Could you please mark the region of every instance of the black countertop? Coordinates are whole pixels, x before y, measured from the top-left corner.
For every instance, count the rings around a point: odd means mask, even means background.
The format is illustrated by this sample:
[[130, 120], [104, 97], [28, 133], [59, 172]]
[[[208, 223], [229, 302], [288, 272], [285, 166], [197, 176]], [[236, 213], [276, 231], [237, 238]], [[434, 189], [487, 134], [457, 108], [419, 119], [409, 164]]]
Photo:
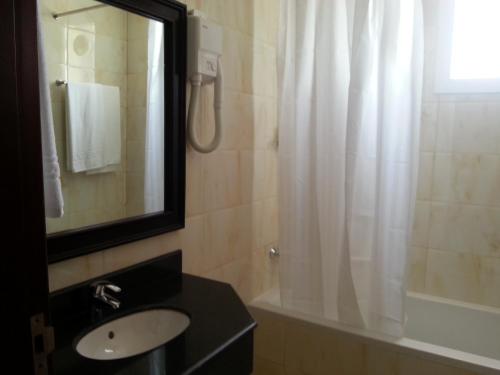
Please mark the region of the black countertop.
[[[231, 286], [227, 284], [181, 273], [182, 258], [180, 250], [165, 256], [110, 274], [97, 278], [108, 280], [122, 288], [122, 293], [116, 295], [121, 302], [121, 307], [117, 310], [97, 304], [91, 294], [89, 286], [95, 279], [54, 293], [50, 297], [51, 319], [55, 332], [56, 348], [51, 359], [53, 374], [94, 374], [118, 375], [133, 374], [191, 374], [245, 335], [253, 330], [256, 324]], [[145, 309], [150, 307], [167, 307], [183, 311], [191, 317], [191, 323], [185, 332], [170, 342], [150, 352], [130, 358], [108, 361], [91, 360], [80, 356], [74, 349], [75, 339], [88, 329], [99, 325], [118, 316]]]

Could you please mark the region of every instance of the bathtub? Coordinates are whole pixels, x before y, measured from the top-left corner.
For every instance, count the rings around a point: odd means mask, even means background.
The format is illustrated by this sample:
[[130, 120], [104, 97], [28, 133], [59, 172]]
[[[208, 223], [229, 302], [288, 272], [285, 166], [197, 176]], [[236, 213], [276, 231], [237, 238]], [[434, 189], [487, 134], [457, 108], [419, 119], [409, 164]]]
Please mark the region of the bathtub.
[[[388, 373], [401, 375], [412, 374], [500, 374], [500, 309], [491, 308], [415, 293], [408, 293], [407, 302], [408, 320], [405, 337], [397, 339], [384, 335], [358, 329], [333, 321], [282, 308], [278, 290], [272, 290], [256, 298], [250, 305], [250, 310], [268, 333], [264, 332], [260, 341], [257, 333], [256, 348], [256, 356], [271, 365], [287, 367], [289, 359], [284, 353], [274, 354], [269, 359], [270, 353], [277, 350], [276, 345], [293, 346], [286, 342], [287, 338], [282, 338], [281, 342], [271, 343], [275, 337], [280, 335], [276, 329], [284, 321], [288, 326], [299, 325], [304, 329], [315, 330], [319, 332], [328, 332], [364, 346], [360, 353], [365, 353], [367, 348], [377, 347], [379, 354], [370, 359], [371, 363], [365, 367], [363, 374], [380, 373]], [[371, 368], [384, 368], [384, 364], [389, 370], [373, 371], [365, 370], [367, 366]], [[296, 357], [302, 355], [299, 349], [299, 354], [288, 355], [297, 363]], [[310, 365], [318, 367], [315, 363], [322, 359], [310, 360]], [[352, 365], [357, 365], [361, 359], [353, 359]], [[400, 365], [401, 359], [412, 365]], [[317, 373], [334, 373], [323, 369]], [[345, 357], [339, 352], [331, 356]], [[392, 364], [379, 363], [382, 361], [392, 361]], [[394, 356], [386, 356], [389, 351]], [[307, 371], [315, 373], [315, 369]], [[306, 340], [301, 337], [298, 341]]]

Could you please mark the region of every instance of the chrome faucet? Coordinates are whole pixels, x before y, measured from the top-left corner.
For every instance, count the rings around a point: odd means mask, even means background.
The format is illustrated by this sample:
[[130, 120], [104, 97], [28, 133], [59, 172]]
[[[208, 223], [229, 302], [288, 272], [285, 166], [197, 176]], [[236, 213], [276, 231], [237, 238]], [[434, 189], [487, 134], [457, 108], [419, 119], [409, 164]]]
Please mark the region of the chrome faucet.
[[99, 280], [90, 285], [94, 288], [93, 297], [110, 306], [114, 309], [118, 309], [121, 303], [118, 299], [105, 292], [108, 290], [117, 293], [121, 292], [121, 288], [105, 280]]

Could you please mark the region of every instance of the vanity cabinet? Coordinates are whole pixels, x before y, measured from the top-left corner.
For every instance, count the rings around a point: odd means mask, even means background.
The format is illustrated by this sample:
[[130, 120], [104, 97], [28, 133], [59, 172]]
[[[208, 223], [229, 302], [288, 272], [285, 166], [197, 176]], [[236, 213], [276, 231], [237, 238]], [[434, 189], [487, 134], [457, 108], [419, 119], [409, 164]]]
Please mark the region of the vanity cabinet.
[[[252, 373], [253, 350], [253, 334], [256, 324], [243, 303], [229, 284], [219, 282], [182, 273], [182, 254], [180, 250], [169, 254], [99, 278], [120, 287], [122, 291], [115, 296], [121, 301], [118, 310], [101, 303], [93, 295], [91, 286], [94, 280], [53, 293], [50, 298], [52, 320], [55, 331], [56, 348], [51, 359], [53, 375], [89, 375], [130, 375], [135, 374], [168, 375], [187, 374], [248, 375]], [[177, 310], [189, 316], [190, 324], [184, 332], [170, 341], [148, 352], [123, 359], [99, 360], [85, 358], [77, 352], [76, 346], [81, 336], [102, 324], [137, 311], [160, 308]], [[119, 330], [112, 335], [121, 335]], [[141, 340], [139, 332], [136, 339]]]

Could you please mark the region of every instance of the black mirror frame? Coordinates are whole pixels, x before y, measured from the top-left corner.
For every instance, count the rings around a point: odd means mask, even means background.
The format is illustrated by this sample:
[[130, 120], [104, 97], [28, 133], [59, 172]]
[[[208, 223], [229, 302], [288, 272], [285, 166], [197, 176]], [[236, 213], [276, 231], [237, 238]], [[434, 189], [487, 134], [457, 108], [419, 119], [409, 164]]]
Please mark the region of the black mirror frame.
[[185, 222], [185, 166], [186, 160], [185, 143], [186, 73], [187, 18], [186, 6], [174, 0], [99, 0], [102, 2], [164, 23], [164, 50], [172, 53], [165, 53], [165, 151], [164, 174], [165, 178], [164, 189], [164, 211], [83, 228], [47, 235], [48, 261], [52, 263], [168, 232], [184, 228]]

